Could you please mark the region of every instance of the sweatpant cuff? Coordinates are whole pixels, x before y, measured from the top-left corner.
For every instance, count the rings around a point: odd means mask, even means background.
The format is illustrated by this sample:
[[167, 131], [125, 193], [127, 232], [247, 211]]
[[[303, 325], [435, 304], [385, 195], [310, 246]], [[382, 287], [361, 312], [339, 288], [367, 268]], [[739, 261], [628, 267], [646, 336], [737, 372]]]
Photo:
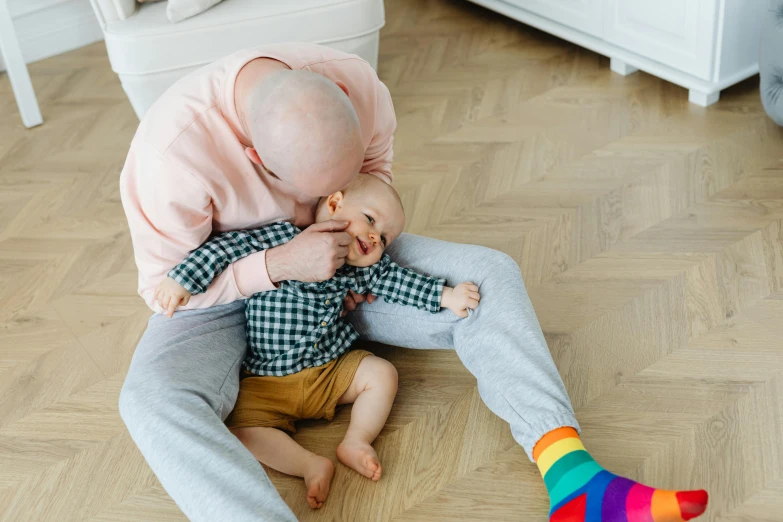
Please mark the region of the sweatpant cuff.
[[534, 462], [533, 455], [533, 451], [536, 444], [544, 435], [558, 428], [565, 427], [572, 427], [581, 433], [581, 429], [573, 414], [564, 411], [564, 413], [543, 418], [536, 419], [534, 424], [530, 424], [524, 431], [518, 432], [512, 429], [512, 433], [516, 441], [522, 446], [530, 460]]

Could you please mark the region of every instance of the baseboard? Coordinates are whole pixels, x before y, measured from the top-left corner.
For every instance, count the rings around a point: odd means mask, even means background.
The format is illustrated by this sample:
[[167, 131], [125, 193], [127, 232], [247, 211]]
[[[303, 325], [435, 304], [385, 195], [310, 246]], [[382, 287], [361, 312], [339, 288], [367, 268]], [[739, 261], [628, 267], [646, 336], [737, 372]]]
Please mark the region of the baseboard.
[[[37, 1], [34, 9], [24, 0], [9, 0], [9, 9], [11, 10], [14, 26], [25, 61], [29, 63], [53, 56], [102, 40], [103, 34], [90, 4], [88, 0], [61, 0]], [[0, 72], [6, 69], [0, 57]]]

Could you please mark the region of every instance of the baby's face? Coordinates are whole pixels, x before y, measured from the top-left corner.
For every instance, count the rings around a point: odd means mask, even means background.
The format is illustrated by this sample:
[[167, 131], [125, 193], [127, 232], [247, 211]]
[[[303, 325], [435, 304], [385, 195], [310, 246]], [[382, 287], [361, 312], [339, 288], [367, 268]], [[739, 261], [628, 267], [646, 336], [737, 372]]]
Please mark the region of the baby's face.
[[401, 233], [404, 227], [404, 212], [401, 205], [391, 189], [382, 181], [376, 180], [356, 190], [341, 191], [328, 196], [319, 208], [315, 221], [320, 222], [331, 219], [348, 221], [350, 223], [346, 231], [353, 238], [345, 262], [350, 265], [361, 267], [371, 266], [379, 261], [385, 250]]

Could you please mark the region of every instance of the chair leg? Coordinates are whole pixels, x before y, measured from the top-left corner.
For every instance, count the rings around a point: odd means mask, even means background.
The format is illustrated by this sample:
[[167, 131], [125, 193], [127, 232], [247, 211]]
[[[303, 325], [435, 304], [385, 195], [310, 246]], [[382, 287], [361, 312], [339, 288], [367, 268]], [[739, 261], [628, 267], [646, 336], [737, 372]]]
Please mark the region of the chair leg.
[[7, 0], [0, 0], [0, 53], [5, 63], [10, 81], [24, 125], [29, 128], [42, 124], [43, 121], [29, 74], [20, 49], [7, 5]]

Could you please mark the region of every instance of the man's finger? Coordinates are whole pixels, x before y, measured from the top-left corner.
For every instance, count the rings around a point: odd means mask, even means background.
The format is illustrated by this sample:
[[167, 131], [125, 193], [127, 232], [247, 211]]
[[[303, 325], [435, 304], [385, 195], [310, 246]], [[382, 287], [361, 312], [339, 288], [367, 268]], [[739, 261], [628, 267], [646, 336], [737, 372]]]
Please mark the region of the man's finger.
[[316, 223], [310, 226], [307, 230], [318, 232], [332, 232], [345, 230], [349, 224], [349, 221], [337, 220], [331, 220], [323, 222]]
[[366, 298], [363, 294], [358, 294], [351, 290], [350, 292], [349, 292], [355, 303], [358, 304], [364, 302]]
[[353, 239], [351, 235], [347, 233], [343, 232], [336, 232], [332, 233], [337, 241], [337, 244], [343, 247], [346, 247], [352, 243]]
[[372, 294], [367, 294], [367, 300], [368, 304], [372, 304], [376, 298], [376, 296]]
[[347, 296], [344, 300], [344, 311], [352, 311], [356, 308], [356, 304], [352, 296]]

